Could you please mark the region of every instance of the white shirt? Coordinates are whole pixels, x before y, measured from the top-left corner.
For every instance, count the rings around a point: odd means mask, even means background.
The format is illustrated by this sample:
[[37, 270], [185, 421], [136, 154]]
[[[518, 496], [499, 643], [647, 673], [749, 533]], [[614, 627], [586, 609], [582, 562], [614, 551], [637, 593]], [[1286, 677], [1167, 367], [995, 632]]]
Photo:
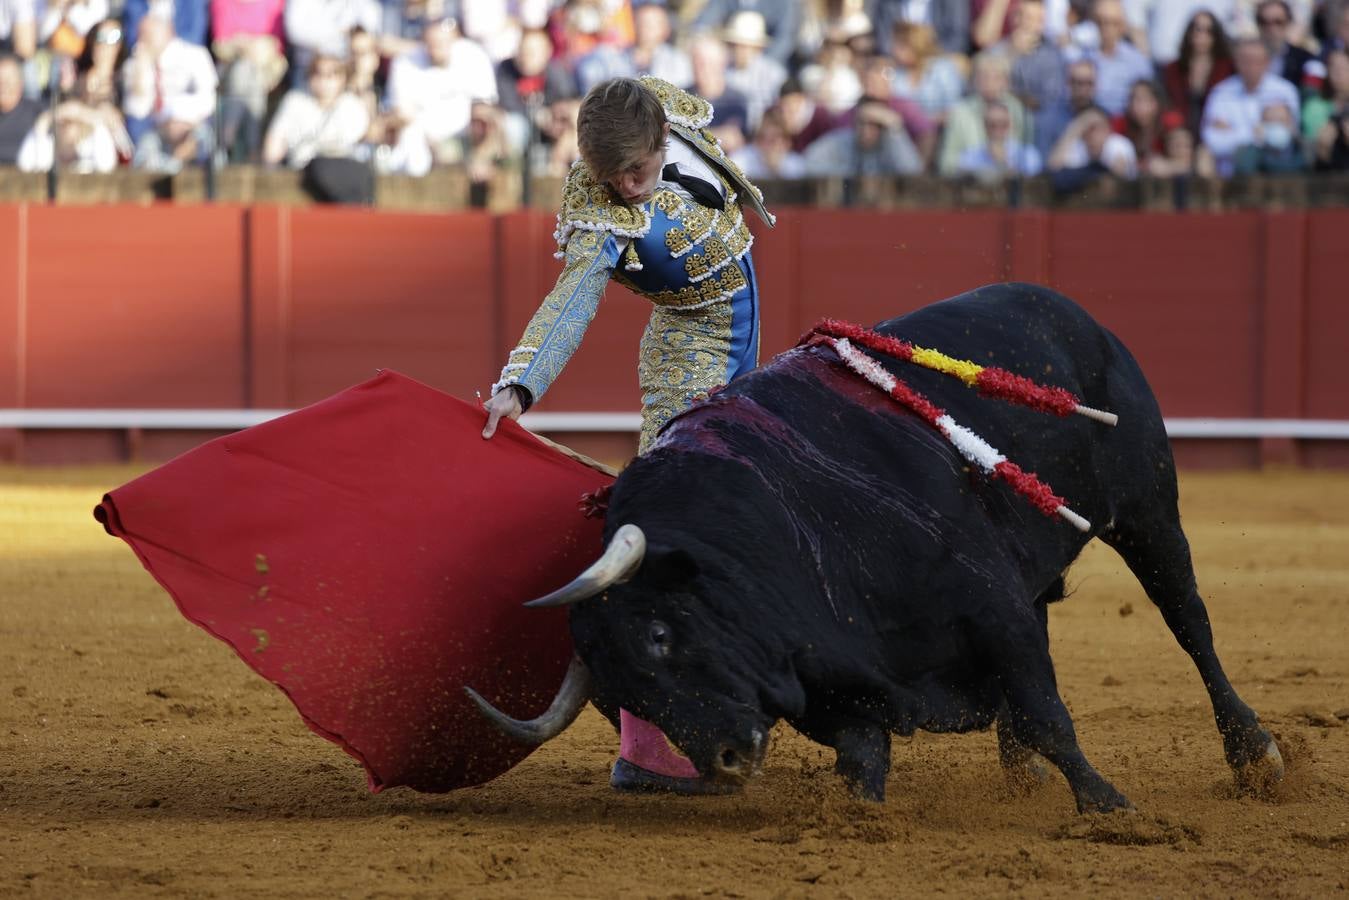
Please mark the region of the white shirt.
[[[118, 157], [116, 146], [107, 128], [99, 124], [93, 126], [86, 137], [80, 140], [75, 149], [76, 161], [62, 165], [64, 169], [81, 173], [110, 173], [117, 167]], [[53, 133], [49, 127], [39, 127], [30, 132], [22, 144], [16, 161], [17, 169], [26, 172], [45, 172], [52, 168], [54, 157], [54, 144]]]
[[369, 117], [364, 104], [349, 92], [341, 94], [330, 109], [323, 110], [313, 96], [306, 91], [292, 90], [285, 95], [268, 130], [268, 138], [277, 135], [283, 138], [287, 153], [287, 164], [293, 168], [302, 168], [316, 156], [350, 156], [353, 150], [362, 140], [369, 126]]
[[494, 103], [498, 100], [494, 67], [486, 52], [472, 40], [460, 38], [453, 42], [447, 66], [433, 66], [424, 47], [397, 58], [391, 67], [388, 85], [388, 99], [393, 108], [418, 123], [430, 141], [437, 143], [460, 134], [469, 125], [472, 101], [479, 100]]
[[[1100, 161], [1113, 172], [1124, 171], [1123, 177], [1131, 179], [1137, 177], [1137, 154], [1131, 141], [1122, 135], [1111, 133], [1105, 142]], [[1064, 167], [1069, 169], [1085, 167], [1092, 161], [1085, 141], [1079, 139], [1070, 146], [1064, 158]]]
[[[662, 172], [667, 164], [675, 164], [681, 174], [699, 178], [711, 184], [725, 200], [727, 196], [725, 188], [721, 181], [710, 165], [699, 152], [672, 133], [666, 143]], [[698, 202], [681, 185], [662, 179], [657, 182], [656, 188], [669, 190], [690, 204]], [[617, 244], [620, 252], [626, 248], [629, 241], [627, 237], [617, 236]]]
[[1255, 129], [1260, 124], [1264, 108], [1271, 105], [1284, 105], [1291, 111], [1294, 124], [1298, 121], [1300, 105], [1296, 87], [1281, 77], [1268, 72], [1253, 92], [1248, 92], [1239, 76], [1232, 75], [1214, 87], [1205, 105], [1201, 130], [1203, 142], [1214, 154], [1219, 164], [1220, 174], [1230, 174], [1232, 158], [1238, 148], [1255, 142]]
[[123, 111], [128, 118], [153, 118], [155, 122], [180, 121], [196, 125], [205, 121], [214, 113], [216, 102], [217, 74], [213, 60], [206, 48], [173, 37], [156, 61], [136, 52], [123, 64]]
[[[675, 164], [681, 174], [696, 177], [711, 184], [725, 200], [726, 191], [720, 179], [710, 165], [701, 154], [673, 133], [667, 141], [662, 171], [665, 165]], [[670, 190], [688, 202], [697, 202], [681, 185], [661, 179], [657, 186]]]

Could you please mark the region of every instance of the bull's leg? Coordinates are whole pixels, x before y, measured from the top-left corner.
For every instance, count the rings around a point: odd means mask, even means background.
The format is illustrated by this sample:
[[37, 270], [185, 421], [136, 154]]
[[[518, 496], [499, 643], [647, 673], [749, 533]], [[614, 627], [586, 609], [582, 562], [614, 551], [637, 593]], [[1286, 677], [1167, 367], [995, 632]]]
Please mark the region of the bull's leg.
[[[1000, 762], [1009, 785], [1014, 791], [1029, 792], [1047, 783], [1052, 776], [1046, 759], [1018, 739], [1008, 721], [1008, 710], [1005, 702], [998, 713], [996, 727]], [[1064, 594], [1064, 581], [1061, 577], [1036, 600], [1034, 607], [1040, 630], [1048, 643], [1047, 604], [1061, 600]]]
[[1005, 728], [1015, 744], [1040, 754], [1058, 768], [1069, 783], [1079, 812], [1106, 812], [1131, 806], [1128, 800], [1093, 768], [1079, 747], [1070, 715], [1059, 695], [1045, 631], [1027, 618], [1019, 620], [1001, 619], [988, 623], [990, 630], [981, 641], [994, 667], [1006, 704], [1005, 712], [999, 716], [999, 731]]
[[1283, 777], [1283, 764], [1278, 748], [1253, 711], [1238, 695], [1228, 680], [1214, 649], [1211, 627], [1206, 607], [1197, 589], [1188, 542], [1176, 518], [1162, 524], [1121, 520], [1121, 529], [1103, 537], [1121, 555], [1163, 617], [1181, 647], [1189, 654], [1199, 671], [1210, 698], [1228, 763], [1241, 787], [1259, 792]]
[[999, 713], [996, 726], [1000, 762], [1009, 785], [1016, 791], [1028, 792], [1046, 783], [1050, 777], [1050, 771], [1044, 758], [1017, 738], [1008, 720], [1009, 714], [1005, 706]]
[[888, 731], [868, 723], [857, 723], [836, 730], [832, 744], [837, 754], [835, 769], [855, 795], [863, 799], [876, 802], [883, 802], [885, 798], [885, 785], [890, 766], [891, 737]]

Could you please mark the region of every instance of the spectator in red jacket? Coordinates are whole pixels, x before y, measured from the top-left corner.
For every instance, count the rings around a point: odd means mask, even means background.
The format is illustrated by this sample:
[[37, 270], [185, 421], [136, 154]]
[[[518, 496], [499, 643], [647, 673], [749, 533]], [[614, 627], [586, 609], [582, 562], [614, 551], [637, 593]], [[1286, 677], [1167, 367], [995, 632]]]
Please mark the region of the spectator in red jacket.
[[1164, 153], [1162, 118], [1162, 101], [1159, 89], [1154, 82], [1139, 79], [1131, 88], [1125, 112], [1111, 121], [1113, 130], [1129, 139], [1134, 146], [1140, 166], [1146, 166], [1149, 160]]
[[1162, 75], [1169, 106], [1184, 115], [1186, 128], [1193, 134], [1199, 133], [1204, 106], [1213, 87], [1235, 72], [1229, 41], [1220, 23], [1209, 11], [1201, 10], [1191, 18], [1183, 34], [1179, 57], [1164, 67]]

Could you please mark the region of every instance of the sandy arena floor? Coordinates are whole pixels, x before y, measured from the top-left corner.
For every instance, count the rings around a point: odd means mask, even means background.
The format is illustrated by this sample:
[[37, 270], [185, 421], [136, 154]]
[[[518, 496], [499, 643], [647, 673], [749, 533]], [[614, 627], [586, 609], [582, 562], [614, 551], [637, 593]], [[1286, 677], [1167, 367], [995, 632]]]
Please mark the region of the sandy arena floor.
[[1109, 549], [1092, 544], [1069, 577], [1076, 594], [1052, 609], [1051, 626], [1060, 683], [1088, 757], [1139, 807], [1135, 814], [1079, 818], [1061, 777], [1031, 796], [1015, 796], [1004, 786], [991, 734], [897, 740], [886, 806], [848, 800], [831, 774], [832, 754], [780, 727], [764, 775], [741, 796], [700, 800], [631, 798], [610, 793], [606, 774], [618, 742], [605, 721], [588, 710], [574, 728], [493, 784], [449, 795], [421, 795], [402, 789], [371, 797], [357, 762], [307, 730], [282, 695], [246, 668], [226, 646], [184, 620], [123, 543], [104, 535], [89, 513], [103, 492], [136, 474], [131, 469], [0, 470], [0, 897], [435, 897], [439, 896], [884, 897], [929, 895], [1318, 897], [1349, 892], [1349, 670], [1349, 474], [1186, 475], [1182, 507], [1224, 663], [1237, 688], [1279, 737], [1290, 772], [1278, 795], [1267, 801], [1233, 797], [1212, 715], [1198, 676], [1138, 587]]

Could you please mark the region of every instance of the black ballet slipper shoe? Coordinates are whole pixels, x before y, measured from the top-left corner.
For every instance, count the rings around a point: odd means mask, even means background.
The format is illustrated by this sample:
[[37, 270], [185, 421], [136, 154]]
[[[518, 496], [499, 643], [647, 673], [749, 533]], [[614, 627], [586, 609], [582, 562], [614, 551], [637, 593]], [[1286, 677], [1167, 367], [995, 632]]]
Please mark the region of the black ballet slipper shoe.
[[620, 757], [612, 768], [610, 784], [614, 790], [627, 793], [666, 793], [687, 796], [725, 795], [740, 792], [741, 785], [717, 783], [698, 777], [683, 777], [662, 775], [643, 768]]

